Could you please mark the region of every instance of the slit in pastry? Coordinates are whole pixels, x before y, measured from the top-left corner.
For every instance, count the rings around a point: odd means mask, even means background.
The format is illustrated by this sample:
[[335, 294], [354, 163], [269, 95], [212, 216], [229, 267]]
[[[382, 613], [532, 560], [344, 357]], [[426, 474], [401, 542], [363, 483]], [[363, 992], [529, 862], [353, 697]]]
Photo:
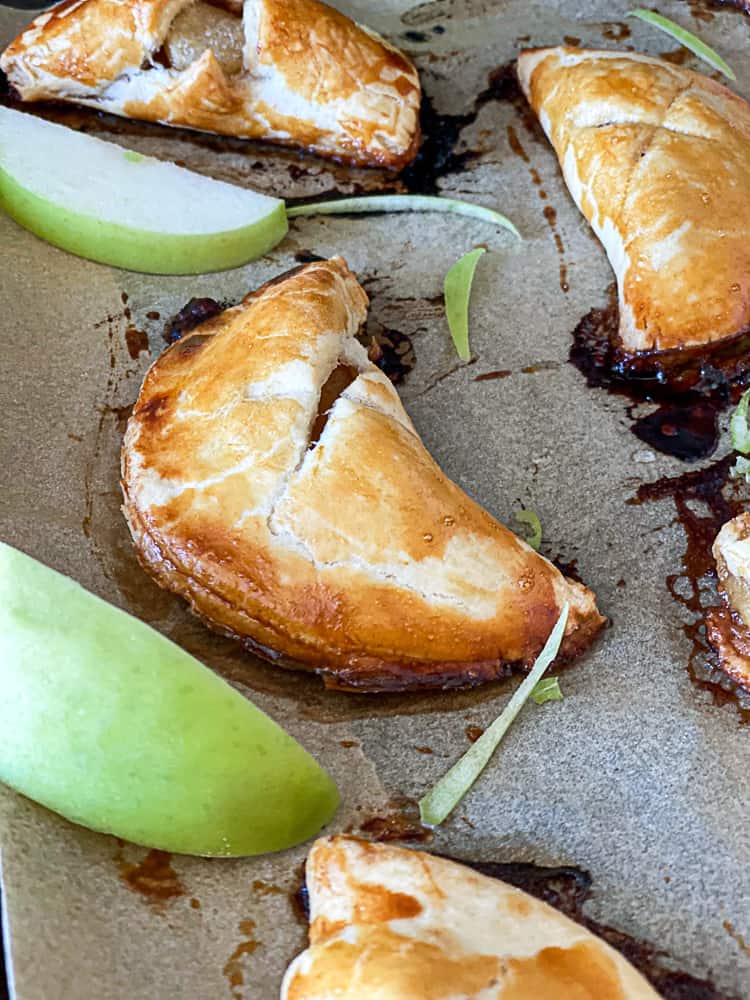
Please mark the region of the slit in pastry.
[[446, 477], [424, 448], [389, 379], [370, 362], [356, 336], [366, 316], [368, 297], [340, 257], [303, 266], [263, 287], [168, 348], [147, 374], [125, 436], [122, 460], [124, 511], [142, 564], [161, 585], [183, 596], [207, 622], [279, 664], [319, 671], [328, 685], [355, 690], [401, 690], [424, 687], [466, 687], [505, 675], [513, 666], [530, 667], [567, 601], [572, 609], [560, 659], [567, 660], [588, 645], [603, 623], [590, 590], [571, 580], [483, 510]]
[[179, 71], [186, 70], [209, 49], [225, 73], [230, 77], [239, 74], [243, 68], [244, 31], [241, 18], [231, 13], [197, 0], [183, 9], [172, 21], [164, 41], [164, 48], [168, 61], [168, 66]]
[[529, 894], [454, 862], [422, 852], [340, 836], [317, 840], [305, 863], [310, 905], [309, 947], [290, 964], [282, 984], [280, 1000], [362, 1000], [366, 997], [382, 1000], [616, 1000], [657, 1000], [658, 994], [621, 955], [593, 933]]
[[418, 148], [421, 91], [416, 69], [401, 52], [374, 33], [318, 0], [249, 0], [226, 9], [197, 0], [65, 0], [41, 14], [2, 53], [0, 66], [23, 101], [54, 100], [75, 102], [121, 116], [227, 135], [297, 146], [360, 165], [400, 169], [412, 160]]
[[635, 53], [553, 47], [522, 52], [517, 65], [521, 85], [557, 154], [570, 193], [605, 248], [617, 280], [620, 318], [617, 355], [627, 362], [647, 360], [666, 370], [685, 361], [687, 351], [705, 361], [706, 353], [750, 333], [750, 105], [721, 84], [690, 70]]

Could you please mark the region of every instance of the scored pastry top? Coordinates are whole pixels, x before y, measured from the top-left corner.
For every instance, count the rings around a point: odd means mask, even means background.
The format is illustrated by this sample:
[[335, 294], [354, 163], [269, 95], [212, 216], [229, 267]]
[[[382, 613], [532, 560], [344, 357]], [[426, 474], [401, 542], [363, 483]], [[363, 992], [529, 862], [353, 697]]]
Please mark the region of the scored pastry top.
[[335, 685], [373, 689], [467, 685], [502, 675], [509, 664], [529, 664], [539, 652], [567, 600], [572, 607], [561, 656], [568, 657], [587, 645], [603, 623], [590, 591], [571, 580], [485, 512], [444, 475], [425, 449], [388, 378], [370, 361], [356, 336], [366, 317], [367, 296], [341, 258], [306, 266], [261, 288], [167, 350], [148, 372], [128, 427], [123, 448], [124, 509], [143, 563], [161, 584], [184, 595], [213, 625], [250, 640], [268, 654], [323, 673]]
[[702, 75], [655, 58], [632, 53], [555, 47], [523, 51], [518, 62], [520, 82], [557, 154], [571, 195], [606, 248], [619, 288], [621, 349], [626, 353], [677, 350], [712, 343], [750, 330], [750, 105], [727, 88]]
[[4, 50], [0, 64], [22, 100], [56, 99], [85, 104], [119, 115], [224, 134], [297, 145], [357, 163], [397, 168], [412, 160], [418, 146], [421, 91], [416, 69], [402, 53], [371, 31], [317, 0], [246, 0], [227, 9], [197, 0], [66, 0], [40, 15]]

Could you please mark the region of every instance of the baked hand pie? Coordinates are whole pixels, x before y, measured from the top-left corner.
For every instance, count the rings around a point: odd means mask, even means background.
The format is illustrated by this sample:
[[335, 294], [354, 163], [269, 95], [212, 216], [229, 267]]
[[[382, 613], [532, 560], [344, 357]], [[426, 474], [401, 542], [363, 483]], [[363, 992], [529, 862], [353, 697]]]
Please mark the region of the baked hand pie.
[[371, 31], [317, 0], [245, 0], [244, 5], [232, 0], [228, 9], [198, 0], [65, 0], [39, 16], [13, 41], [0, 58], [0, 64], [20, 99], [70, 101], [122, 116], [227, 135], [299, 146], [353, 163], [399, 169], [413, 159], [419, 143], [420, 82], [414, 66], [403, 54]]
[[709, 609], [706, 617], [707, 637], [718, 653], [721, 667], [736, 684], [750, 692], [750, 513], [743, 513], [729, 521], [720, 529], [713, 546], [713, 553], [716, 563], [719, 590], [723, 600], [723, 607]]
[[280, 1000], [505, 1000], [656, 1000], [658, 994], [620, 954], [590, 932], [541, 901], [497, 879], [486, 877], [464, 866], [430, 854], [338, 836], [316, 841], [305, 864], [310, 906], [310, 947], [290, 964], [282, 984]]
[[619, 351], [622, 356], [663, 354], [660, 360], [667, 366], [689, 348], [704, 358], [706, 349], [750, 331], [750, 105], [721, 84], [689, 70], [640, 54], [555, 47], [523, 51], [517, 64], [521, 85], [557, 154], [572, 197], [604, 245], [617, 279], [619, 298]]
[[168, 348], [148, 371], [125, 434], [122, 457], [123, 508], [142, 564], [163, 587], [182, 595], [207, 622], [279, 664], [320, 671], [329, 686], [367, 691], [469, 686], [504, 675], [513, 666], [528, 666], [537, 656], [567, 600], [571, 609], [560, 657], [565, 661], [587, 646], [603, 623], [590, 590], [571, 580], [483, 510], [445, 476], [426, 451], [391, 384], [355, 338], [366, 317], [368, 298], [341, 258], [308, 264], [266, 285]]

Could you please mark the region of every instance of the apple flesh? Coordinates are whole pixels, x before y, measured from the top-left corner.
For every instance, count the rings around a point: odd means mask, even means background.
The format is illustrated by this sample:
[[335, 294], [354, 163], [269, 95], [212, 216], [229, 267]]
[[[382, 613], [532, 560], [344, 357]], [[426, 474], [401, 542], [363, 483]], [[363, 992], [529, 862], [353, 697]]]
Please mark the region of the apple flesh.
[[192, 274], [229, 269], [264, 255], [283, 238], [288, 229], [284, 201], [228, 184], [21, 112], [0, 106], [0, 205], [12, 218], [41, 238], [79, 256], [134, 271], [165, 274]]
[[97, 598], [74, 582], [8, 545], [0, 543], [0, 781], [78, 824], [157, 849], [206, 856], [245, 856], [284, 849], [313, 837], [332, 818], [339, 796], [330, 777], [294, 739], [220, 678], [172, 642], [137, 619]]

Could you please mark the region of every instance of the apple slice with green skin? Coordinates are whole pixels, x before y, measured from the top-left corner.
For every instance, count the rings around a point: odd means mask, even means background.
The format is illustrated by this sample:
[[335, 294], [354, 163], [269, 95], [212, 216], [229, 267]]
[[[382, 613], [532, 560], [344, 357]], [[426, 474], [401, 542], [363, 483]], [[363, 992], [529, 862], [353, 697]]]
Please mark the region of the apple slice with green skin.
[[285, 207], [281, 200], [228, 184], [21, 112], [0, 106], [0, 206], [17, 222], [45, 240], [74, 254], [129, 270], [166, 274], [194, 274], [233, 268], [263, 255], [281, 240], [288, 230]]
[[145, 624], [89, 593], [73, 581], [6, 544], [0, 542], [0, 781], [81, 825], [150, 847], [202, 856], [243, 856], [281, 850], [311, 838], [330, 820], [339, 802], [332, 780], [304, 749], [273, 721], [197, 660]]

